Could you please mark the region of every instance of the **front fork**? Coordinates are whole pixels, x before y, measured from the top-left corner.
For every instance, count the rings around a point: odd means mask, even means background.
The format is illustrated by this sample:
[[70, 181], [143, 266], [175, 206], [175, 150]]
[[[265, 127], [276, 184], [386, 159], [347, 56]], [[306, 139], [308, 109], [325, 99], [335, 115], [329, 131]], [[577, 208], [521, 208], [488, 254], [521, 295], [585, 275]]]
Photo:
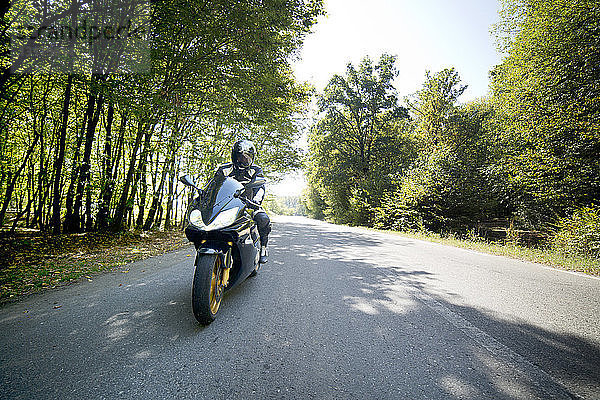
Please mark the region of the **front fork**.
[[[228, 241], [226, 252], [209, 247], [201, 247], [197, 249], [197, 254], [216, 254], [220, 259], [222, 268], [222, 272], [220, 285], [221, 289], [225, 288], [229, 282], [229, 277], [230, 271], [233, 265], [233, 260], [232, 253], [233, 243]], [[205, 243], [205, 240], [200, 243]]]
[[228, 285], [229, 277], [230, 270], [233, 265], [232, 251], [232, 247], [230, 246], [225, 254], [221, 253], [219, 257], [222, 257], [223, 272], [221, 284], [223, 289]]

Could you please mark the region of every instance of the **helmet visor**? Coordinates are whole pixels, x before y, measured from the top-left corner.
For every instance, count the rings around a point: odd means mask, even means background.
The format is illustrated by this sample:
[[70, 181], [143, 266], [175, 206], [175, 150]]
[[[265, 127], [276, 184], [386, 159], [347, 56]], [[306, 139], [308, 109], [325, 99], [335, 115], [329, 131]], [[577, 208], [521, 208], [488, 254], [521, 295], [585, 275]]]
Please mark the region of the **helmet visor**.
[[250, 166], [252, 162], [252, 158], [250, 154], [244, 153], [236, 153], [236, 160], [235, 158], [236, 163], [243, 167], [248, 167]]

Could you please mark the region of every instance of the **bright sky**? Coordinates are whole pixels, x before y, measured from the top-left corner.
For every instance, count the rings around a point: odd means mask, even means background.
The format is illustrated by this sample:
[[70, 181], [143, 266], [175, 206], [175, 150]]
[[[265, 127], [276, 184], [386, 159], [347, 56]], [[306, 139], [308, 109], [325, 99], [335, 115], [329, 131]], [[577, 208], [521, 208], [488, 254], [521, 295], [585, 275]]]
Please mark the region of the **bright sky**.
[[[348, 61], [357, 65], [366, 54], [376, 61], [383, 52], [398, 55], [397, 66], [400, 74], [395, 83], [400, 96], [409, 95], [419, 89], [423, 83], [426, 69], [435, 72], [447, 67], [455, 67], [468, 88], [460, 99], [463, 103], [486, 95], [488, 90], [488, 71], [502, 59], [497, 52], [490, 31], [491, 25], [497, 21], [499, 5], [497, 0], [325, 0], [327, 13], [314, 28], [314, 32], [306, 38], [301, 54], [301, 60], [295, 64], [296, 76], [300, 81], [311, 81], [319, 92], [323, 89], [333, 74], [344, 74]], [[305, 185], [301, 176], [296, 176], [271, 187], [271, 191], [279, 195], [298, 195]]]

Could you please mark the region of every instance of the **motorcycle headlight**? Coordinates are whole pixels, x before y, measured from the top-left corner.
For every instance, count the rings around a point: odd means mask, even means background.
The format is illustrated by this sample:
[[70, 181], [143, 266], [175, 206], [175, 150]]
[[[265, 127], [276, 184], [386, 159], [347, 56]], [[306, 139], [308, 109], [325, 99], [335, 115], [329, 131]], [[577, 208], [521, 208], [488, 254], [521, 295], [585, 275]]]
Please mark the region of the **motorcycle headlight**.
[[203, 221], [202, 216], [200, 210], [192, 210], [189, 216], [189, 222], [196, 227], [204, 229], [206, 226]]
[[217, 230], [233, 224], [235, 221], [239, 210], [238, 206], [230, 209], [223, 211], [217, 215], [215, 219], [207, 226], [206, 225], [206, 230]]
[[210, 224], [206, 225], [203, 221], [201, 213], [199, 210], [195, 210], [191, 211], [189, 218], [189, 222], [195, 226], [202, 229], [207, 231], [216, 230], [226, 227], [233, 224], [235, 221], [239, 210], [238, 206], [221, 212], [216, 217]]

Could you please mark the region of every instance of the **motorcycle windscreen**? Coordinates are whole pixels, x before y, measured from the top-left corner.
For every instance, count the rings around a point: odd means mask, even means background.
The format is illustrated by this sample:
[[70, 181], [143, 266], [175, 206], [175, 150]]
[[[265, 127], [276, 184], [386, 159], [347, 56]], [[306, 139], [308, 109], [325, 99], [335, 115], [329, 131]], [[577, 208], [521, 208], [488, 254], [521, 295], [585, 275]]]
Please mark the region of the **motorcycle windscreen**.
[[241, 208], [244, 204], [238, 199], [234, 197], [234, 193], [238, 190], [243, 188], [243, 185], [235, 179], [228, 177], [223, 178], [215, 178], [208, 187], [202, 200], [202, 207], [201, 211], [203, 220], [205, 224], [210, 223], [215, 217], [219, 213], [223, 210], [235, 207]]

